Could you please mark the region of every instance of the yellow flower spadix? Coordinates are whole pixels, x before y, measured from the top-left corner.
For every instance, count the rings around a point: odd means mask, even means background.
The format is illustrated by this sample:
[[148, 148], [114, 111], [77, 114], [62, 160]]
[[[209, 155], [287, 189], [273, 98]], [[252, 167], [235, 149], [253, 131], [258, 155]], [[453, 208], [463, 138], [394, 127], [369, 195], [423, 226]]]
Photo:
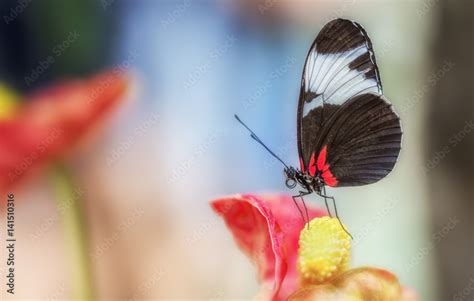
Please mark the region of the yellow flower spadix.
[[350, 236], [345, 231], [337, 218], [323, 217], [314, 219], [300, 232], [297, 266], [303, 284], [319, 284], [328, 281], [348, 269], [350, 256], [351, 242]]

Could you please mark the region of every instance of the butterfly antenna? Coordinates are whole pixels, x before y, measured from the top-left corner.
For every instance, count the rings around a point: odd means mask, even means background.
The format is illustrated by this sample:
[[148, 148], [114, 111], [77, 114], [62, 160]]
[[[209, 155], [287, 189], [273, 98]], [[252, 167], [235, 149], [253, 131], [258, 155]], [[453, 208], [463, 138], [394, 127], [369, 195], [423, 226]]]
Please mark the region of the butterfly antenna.
[[289, 168], [287, 164], [286, 164], [272, 151], [260, 140], [260, 138], [243, 122], [235, 113], [234, 116], [240, 124], [244, 126], [251, 134], [251, 138], [253, 139], [261, 145], [274, 157], [278, 160], [287, 168]]

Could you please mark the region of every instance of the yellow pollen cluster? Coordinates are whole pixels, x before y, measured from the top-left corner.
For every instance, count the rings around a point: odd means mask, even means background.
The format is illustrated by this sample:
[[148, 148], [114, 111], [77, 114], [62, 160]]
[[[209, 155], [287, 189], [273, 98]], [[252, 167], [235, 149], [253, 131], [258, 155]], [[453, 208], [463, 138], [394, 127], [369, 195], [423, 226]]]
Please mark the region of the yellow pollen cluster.
[[331, 279], [347, 269], [349, 265], [351, 242], [351, 238], [343, 229], [338, 219], [326, 217], [312, 219], [307, 228], [307, 226], [301, 231], [299, 241], [298, 259], [297, 264], [301, 279], [304, 284], [319, 284], [327, 281]]

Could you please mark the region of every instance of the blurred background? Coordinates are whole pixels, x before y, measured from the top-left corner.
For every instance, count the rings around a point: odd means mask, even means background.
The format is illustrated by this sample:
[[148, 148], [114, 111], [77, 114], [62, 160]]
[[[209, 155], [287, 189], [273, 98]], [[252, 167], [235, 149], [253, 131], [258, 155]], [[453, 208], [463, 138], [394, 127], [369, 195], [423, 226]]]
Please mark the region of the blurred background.
[[[86, 228], [91, 238], [89, 247], [97, 293], [100, 299], [198, 299], [209, 300], [252, 299], [258, 290], [254, 267], [236, 247], [224, 225], [209, 208], [208, 201], [221, 195], [248, 192], [288, 191], [284, 185], [282, 167], [254, 142], [231, 116], [238, 113], [282, 159], [297, 166], [296, 129], [296, 110], [301, 72], [309, 46], [324, 24], [337, 16], [352, 19], [362, 24], [372, 39], [386, 95], [400, 115], [404, 132], [402, 152], [394, 171], [380, 182], [365, 187], [330, 189], [329, 193], [336, 197], [340, 214], [354, 237], [353, 266], [376, 265], [395, 272], [404, 285], [414, 288], [422, 300], [472, 300], [474, 279], [473, 186], [474, 117], [472, 76], [473, 64], [473, 4], [469, 1], [403, 0], [292, 1], [287, 0], [197, 1], [97, 0], [3, 0], [0, 5], [0, 81], [21, 96], [70, 78], [86, 78], [102, 70], [117, 68], [133, 75], [132, 92], [107, 121], [107, 127], [67, 158], [67, 164], [76, 181], [87, 220]], [[5, 189], [15, 193], [17, 256], [16, 293], [13, 297], [1, 291], [2, 299], [67, 299], [71, 297], [70, 259], [51, 183], [46, 171]], [[321, 199], [313, 197], [310, 202], [322, 207]], [[24, 106], [33, 100], [23, 97]], [[5, 227], [2, 213], [2, 242]]]

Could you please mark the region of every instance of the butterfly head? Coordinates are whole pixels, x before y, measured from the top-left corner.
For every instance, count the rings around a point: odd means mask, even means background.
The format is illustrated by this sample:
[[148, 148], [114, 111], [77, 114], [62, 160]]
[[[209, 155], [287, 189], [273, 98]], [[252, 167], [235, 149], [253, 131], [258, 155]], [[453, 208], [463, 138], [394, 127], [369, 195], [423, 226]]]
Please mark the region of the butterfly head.
[[284, 170], [284, 174], [286, 179], [285, 182], [286, 186], [291, 189], [295, 188], [298, 184], [307, 191], [320, 192], [322, 187], [324, 186], [324, 181], [320, 175], [314, 176], [309, 175], [308, 173], [304, 173], [299, 170], [292, 167], [286, 167]]
[[295, 168], [290, 166], [291, 167], [285, 167], [284, 170], [284, 174], [286, 178], [285, 183], [287, 187], [291, 189], [297, 187], [295, 186], [299, 183], [298, 179], [300, 178], [300, 173]]
[[298, 184], [307, 190], [311, 187], [310, 183], [311, 179], [305, 176], [306, 175], [299, 170], [298, 170], [293, 167], [285, 167], [284, 172], [286, 179], [285, 183], [287, 187], [291, 189], [296, 187]]

